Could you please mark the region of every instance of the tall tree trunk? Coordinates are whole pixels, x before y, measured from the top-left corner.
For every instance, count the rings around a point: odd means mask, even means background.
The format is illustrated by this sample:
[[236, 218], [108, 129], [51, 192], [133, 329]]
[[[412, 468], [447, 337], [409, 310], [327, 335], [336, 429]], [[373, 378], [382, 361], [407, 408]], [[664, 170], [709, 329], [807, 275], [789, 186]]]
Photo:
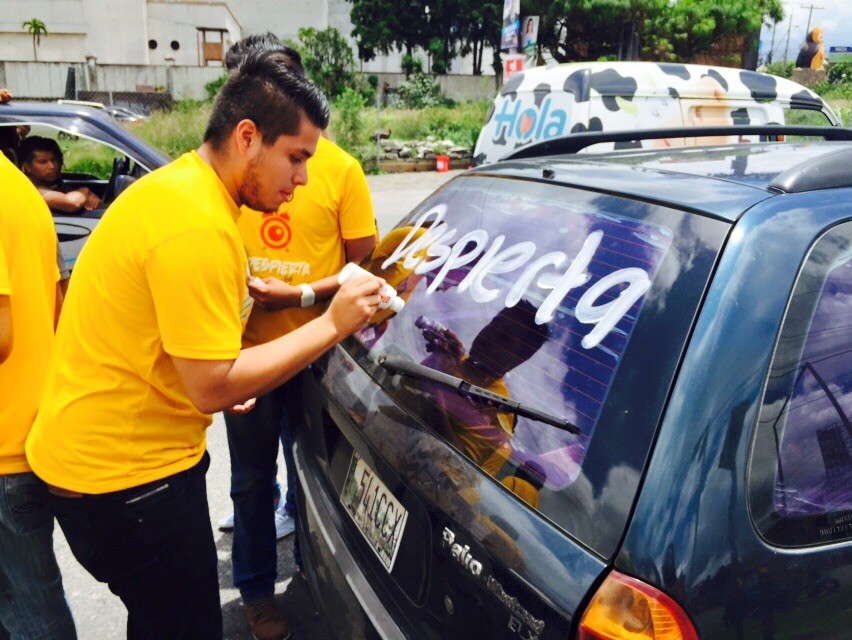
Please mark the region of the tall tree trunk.
[[34, 60], [37, 61], [37, 56], [36, 39], [34, 35], [33, 38], [33, 44]]
[[483, 47], [481, 42], [474, 41], [472, 50], [473, 66], [473, 75], [481, 75], [482, 73], [481, 65], [482, 61], [482, 56], [481, 52]]

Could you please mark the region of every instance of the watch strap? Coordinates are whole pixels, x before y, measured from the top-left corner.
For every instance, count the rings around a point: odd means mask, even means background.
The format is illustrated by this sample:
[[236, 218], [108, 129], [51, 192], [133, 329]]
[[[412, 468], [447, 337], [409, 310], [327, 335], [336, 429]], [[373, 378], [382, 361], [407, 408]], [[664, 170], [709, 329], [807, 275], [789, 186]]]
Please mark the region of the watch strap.
[[301, 302], [301, 307], [307, 307], [311, 306], [315, 303], [316, 297], [314, 290], [307, 284], [303, 283], [298, 285], [302, 291]]

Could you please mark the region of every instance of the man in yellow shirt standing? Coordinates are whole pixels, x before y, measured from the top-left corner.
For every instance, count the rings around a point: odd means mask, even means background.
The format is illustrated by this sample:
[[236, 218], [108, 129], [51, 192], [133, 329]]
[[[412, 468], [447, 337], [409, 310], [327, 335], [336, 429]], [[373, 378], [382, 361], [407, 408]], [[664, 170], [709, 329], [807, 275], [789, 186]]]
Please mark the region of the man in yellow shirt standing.
[[218, 94], [201, 148], [140, 179], [114, 202], [81, 252], [65, 306], [38, 416], [26, 444], [27, 458], [35, 473], [48, 485], [50, 504], [77, 560], [122, 599], [128, 610], [128, 638], [215, 639], [222, 638], [216, 551], [207, 506], [204, 476], [209, 462], [205, 449], [205, 431], [214, 413], [275, 389], [326, 350], [366, 323], [378, 306], [381, 280], [367, 276], [341, 288], [323, 315], [286, 336], [257, 347], [241, 350], [241, 333], [251, 307], [246, 284], [248, 263], [236, 222], [243, 204], [259, 210], [275, 210], [307, 181], [306, 165], [329, 118], [328, 104], [313, 84], [290, 73], [280, 54], [249, 56]]
[[0, 636], [25, 639], [46, 638], [61, 640], [76, 638], [74, 623], [64, 595], [61, 578], [53, 550], [53, 517], [46, 504], [44, 486], [31, 471], [24, 452], [24, 443], [35, 418], [53, 343], [59, 274], [56, 264], [57, 243], [52, 219], [44, 201], [29, 180], [0, 152], [0, 189], [4, 194], [0, 212], [0, 395], [0, 553]]
[[[338, 288], [336, 276], [347, 261], [359, 262], [373, 252], [377, 234], [371, 198], [364, 174], [357, 160], [325, 138], [321, 138], [309, 163], [311, 181], [276, 211], [262, 212], [244, 208], [237, 224], [246, 247], [252, 277], [248, 287], [255, 301], [242, 342], [245, 348], [263, 344], [295, 330], [321, 315], [320, 301], [330, 298]], [[276, 536], [293, 532], [296, 515], [295, 489], [296, 477], [292, 452], [291, 430], [302, 415], [302, 395], [297, 378], [257, 399], [255, 409], [243, 414], [225, 414], [232, 470], [231, 494], [234, 502], [233, 577], [243, 599], [248, 621], [257, 640], [278, 640], [284, 636], [286, 624], [273, 599], [277, 565]], [[277, 51], [287, 56], [292, 73], [304, 76], [299, 54], [270, 34], [250, 36], [232, 47], [225, 61], [233, 70], [249, 50]], [[287, 491], [275, 513], [273, 507], [279, 437], [281, 441], [286, 465]]]

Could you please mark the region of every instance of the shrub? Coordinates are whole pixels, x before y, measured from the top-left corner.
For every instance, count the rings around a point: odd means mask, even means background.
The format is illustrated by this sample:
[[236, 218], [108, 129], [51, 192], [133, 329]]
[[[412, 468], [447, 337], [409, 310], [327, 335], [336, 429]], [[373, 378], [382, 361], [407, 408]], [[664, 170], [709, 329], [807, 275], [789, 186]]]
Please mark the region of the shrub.
[[780, 77], [787, 78], [791, 78], [795, 67], [794, 62], [783, 62], [776, 62], [766, 65], [765, 70], [766, 73]]
[[420, 109], [437, 106], [450, 106], [454, 102], [444, 96], [438, 83], [434, 76], [421, 73], [416, 73], [411, 79], [401, 83], [396, 93], [389, 100], [389, 106], [413, 109]]
[[216, 96], [221, 88], [227, 80], [230, 74], [225, 73], [216, 79], [205, 84], [204, 86], [208, 96], [208, 99], [212, 101]]
[[423, 64], [421, 60], [408, 54], [403, 54], [401, 62], [401, 67], [407, 78], [414, 74], [422, 74], [423, 70]]
[[852, 83], [852, 61], [844, 61], [842, 62], [836, 62], [829, 64], [827, 72], [827, 79], [829, 83], [835, 84]]
[[355, 150], [365, 141], [366, 135], [361, 120], [361, 115], [366, 105], [366, 100], [360, 93], [351, 88], [346, 88], [336, 100], [335, 105], [337, 112], [337, 118], [334, 124], [334, 132], [337, 143], [343, 148], [354, 155]]

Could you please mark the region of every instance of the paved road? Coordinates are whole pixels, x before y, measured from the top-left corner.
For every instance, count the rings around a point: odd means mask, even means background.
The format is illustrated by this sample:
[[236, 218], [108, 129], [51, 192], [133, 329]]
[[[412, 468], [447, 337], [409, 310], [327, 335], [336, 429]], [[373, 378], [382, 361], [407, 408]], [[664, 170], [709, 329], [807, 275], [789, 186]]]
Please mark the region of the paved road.
[[[104, 585], [97, 582], [76, 563], [58, 527], [55, 546], [67, 593], [76, 621], [80, 640], [119, 640], [125, 637], [126, 614], [122, 604]], [[394, 174], [368, 177], [381, 234], [386, 233], [406, 214], [433, 191], [460, 172], [432, 173]], [[328, 636], [323, 623], [316, 611], [307, 586], [296, 571], [292, 556], [292, 535], [278, 544], [278, 581], [276, 585], [277, 600], [288, 616], [296, 639], [326, 640]], [[229, 457], [222, 415], [217, 415], [208, 433], [208, 449], [211, 455], [211, 465], [207, 478], [211, 518], [214, 523], [232, 511], [229, 493]], [[226, 640], [251, 640], [242, 609], [239, 594], [233, 587], [230, 562], [231, 534], [215, 531], [219, 558], [219, 579]], [[283, 459], [279, 455], [279, 468], [284, 469]], [[285, 484], [283, 473], [280, 481]]]

